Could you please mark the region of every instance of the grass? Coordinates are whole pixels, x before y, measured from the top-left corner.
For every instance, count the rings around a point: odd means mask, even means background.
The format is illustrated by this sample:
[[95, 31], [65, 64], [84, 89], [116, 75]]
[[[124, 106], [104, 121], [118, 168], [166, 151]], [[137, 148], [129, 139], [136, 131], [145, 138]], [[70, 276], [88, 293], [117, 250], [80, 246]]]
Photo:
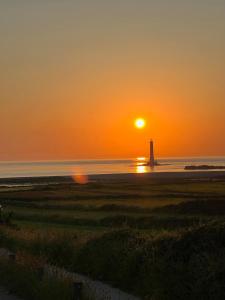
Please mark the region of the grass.
[[207, 224], [181, 234], [173, 235], [163, 235], [156, 238], [152, 237], [145, 237], [137, 233], [126, 231], [122, 231], [106, 234], [100, 238], [89, 242], [81, 249], [77, 259], [79, 263], [78, 268], [90, 276], [95, 277], [101, 280], [106, 280], [120, 286], [123, 289], [128, 290], [146, 299], [224, 299], [225, 294], [224, 281], [225, 271], [224, 266], [225, 260], [224, 249], [225, 233], [224, 235], [225, 224]]
[[[5, 206], [4, 210], [13, 212], [14, 227], [0, 226], [0, 246], [35, 257], [39, 260], [67, 268], [72, 271], [79, 272], [108, 283], [139, 296], [143, 299], [165, 300], [174, 299], [225, 299], [224, 287], [225, 275], [225, 181], [205, 181], [167, 180], [153, 180], [144, 178], [136, 181], [129, 180], [124, 182], [94, 182], [84, 186], [62, 183], [37, 186], [29, 190], [0, 190], [0, 202]], [[61, 300], [68, 299], [66, 295], [61, 295]], [[8, 269], [9, 275], [15, 271]], [[23, 286], [22, 282], [17, 286]]]
[[67, 300], [71, 300], [73, 291], [72, 288], [72, 283], [68, 280], [60, 280], [60, 281], [55, 278], [46, 278], [40, 279], [39, 270], [38, 266], [33, 264], [34, 260], [29, 257], [25, 255], [21, 261], [21, 257], [15, 264], [9, 261], [0, 260], [0, 283], [6, 287], [11, 293], [14, 293], [25, 300], [35, 299], [33, 300], [60, 300], [64, 299]]
[[[190, 228], [188, 230], [155, 234], [148, 234], [131, 229], [115, 230], [93, 237], [84, 238], [80, 236], [55, 234], [49, 232], [43, 236], [31, 231], [30, 234], [20, 233], [10, 230], [0, 242], [16, 250], [31, 254], [44, 261], [63, 266], [70, 270], [83, 273], [93, 278], [107, 282], [146, 299], [224, 299], [225, 295], [224, 282], [225, 271], [224, 267], [225, 263], [224, 249], [225, 245], [225, 222], [212, 222]], [[17, 284], [21, 286], [22, 282]]]

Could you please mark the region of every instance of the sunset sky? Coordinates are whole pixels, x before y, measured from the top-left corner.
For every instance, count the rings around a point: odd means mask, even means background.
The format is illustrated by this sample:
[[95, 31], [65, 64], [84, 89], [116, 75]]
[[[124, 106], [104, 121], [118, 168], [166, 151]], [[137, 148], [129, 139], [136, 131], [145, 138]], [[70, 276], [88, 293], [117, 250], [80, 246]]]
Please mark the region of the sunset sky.
[[[225, 155], [225, 0], [52, 0], [0, 0], [0, 160], [44, 160], [92, 158], [129, 158], [148, 154], [148, 139], [153, 138], [156, 142], [156, 154], [160, 157]], [[134, 127], [134, 120], [142, 116], [146, 121], [146, 127], [141, 130]]]

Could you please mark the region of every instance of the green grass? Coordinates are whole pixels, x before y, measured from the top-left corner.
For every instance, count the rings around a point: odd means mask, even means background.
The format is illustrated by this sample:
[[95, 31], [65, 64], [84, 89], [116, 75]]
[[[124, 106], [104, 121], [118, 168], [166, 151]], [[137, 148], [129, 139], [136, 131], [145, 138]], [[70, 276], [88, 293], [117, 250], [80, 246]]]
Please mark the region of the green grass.
[[[18, 251], [23, 251], [36, 256], [50, 263], [65, 267], [69, 270], [83, 273], [93, 278], [104, 281], [140, 296], [144, 299], [157, 299], [161, 300], [178, 299], [224, 299], [225, 295], [224, 281], [225, 275], [225, 256], [224, 252], [225, 242], [225, 222], [210, 222], [206, 224], [193, 227], [183, 231], [165, 232], [158, 234], [151, 234], [129, 229], [108, 232], [94, 237], [88, 237], [70, 234], [65, 235], [51, 232], [40, 233], [36, 232], [30, 232], [30, 236], [10, 229], [6, 235], [0, 238], [0, 243]], [[23, 284], [18, 282], [19, 287]]]
[[[175, 299], [225, 299], [224, 289], [225, 275], [224, 267], [225, 263], [225, 182], [174, 180], [170, 178], [160, 181], [144, 178], [136, 181], [132, 180], [125, 182], [97, 182], [82, 186], [73, 184], [44, 185], [35, 187], [31, 190], [0, 190], [0, 203], [3, 203], [5, 212], [12, 211], [14, 227], [0, 226], [0, 247], [7, 247], [15, 251], [22, 251], [28, 255], [32, 255], [41, 260], [64, 267], [71, 271], [80, 272], [113, 285], [137, 295], [144, 299], [166, 300]], [[67, 299], [66, 296], [61, 296], [61, 300]]]
[[95, 240], [88, 242], [80, 251], [78, 255], [76, 268], [92, 277], [105, 280], [119, 286], [123, 289], [128, 290], [146, 299], [224, 299], [225, 295], [224, 279], [225, 277], [225, 256], [224, 252], [225, 236], [225, 227], [224, 223], [218, 224], [211, 223], [176, 235], [163, 235], [155, 237], [144, 236], [136, 232], [126, 231], [121, 231], [107, 234]]
[[11, 293], [14, 293], [20, 297], [25, 300], [31, 300], [29, 299], [38, 300], [72, 300], [72, 282], [65, 280], [60, 280], [60, 281], [55, 278], [45, 278], [41, 280], [38, 273], [38, 270], [31, 266], [25, 263], [13, 263], [6, 261], [0, 260], [0, 284], [5, 286]]

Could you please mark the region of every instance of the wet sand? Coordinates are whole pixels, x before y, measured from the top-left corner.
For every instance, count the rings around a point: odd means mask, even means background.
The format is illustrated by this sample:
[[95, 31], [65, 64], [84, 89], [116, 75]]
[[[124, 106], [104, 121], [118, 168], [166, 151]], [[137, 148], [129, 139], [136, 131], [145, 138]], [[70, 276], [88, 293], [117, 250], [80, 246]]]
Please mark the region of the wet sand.
[[[209, 181], [214, 180], [225, 181], [225, 171], [191, 171], [189, 172], [173, 172], [141, 173], [112, 174], [107, 174], [91, 175], [87, 176], [89, 182], [102, 182], [100, 183], [109, 182], [128, 182], [132, 183], [141, 180], [153, 180], [159, 182], [166, 182], [171, 183], [181, 181]], [[29, 190], [34, 185], [59, 184], [65, 184], [74, 183], [73, 177], [67, 176], [53, 176], [51, 177], [31, 177], [9, 178], [0, 178], [0, 190], [7, 189], [11, 189], [12, 185], [14, 190], [23, 188], [25, 190]]]

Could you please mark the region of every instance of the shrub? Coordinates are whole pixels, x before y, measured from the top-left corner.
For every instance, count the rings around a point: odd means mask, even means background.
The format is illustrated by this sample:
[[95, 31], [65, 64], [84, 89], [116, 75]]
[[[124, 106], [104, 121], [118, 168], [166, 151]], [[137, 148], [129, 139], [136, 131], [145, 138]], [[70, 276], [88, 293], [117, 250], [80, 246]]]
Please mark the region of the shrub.
[[161, 300], [178, 299], [225, 299], [225, 224], [212, 223], [192, 229], [180, 236], [165, 236], [154, 239], [145, 239], [138, 234], [127, 230], [119, 231], [108, 233], [98, 239], [88, 242], [80, 251], [77, 257], [75, 268], [95, 278], [108, 281], [113, 284], [136, 294], [146, 299], [157, 299]]
[[0, 284], [4, 285], [10, 292], [14, 293], [25, 300], [31, 300], [29, 299], [38, 300], [72, 300], [72, 284], [68, 281], [61, 281], [54, 279], [47, 279], [40, 280], [38, 273], [38, 269], [34, 269], [33, 267], [28, 264], [14, 263], [6, 261], [0, 261]]

